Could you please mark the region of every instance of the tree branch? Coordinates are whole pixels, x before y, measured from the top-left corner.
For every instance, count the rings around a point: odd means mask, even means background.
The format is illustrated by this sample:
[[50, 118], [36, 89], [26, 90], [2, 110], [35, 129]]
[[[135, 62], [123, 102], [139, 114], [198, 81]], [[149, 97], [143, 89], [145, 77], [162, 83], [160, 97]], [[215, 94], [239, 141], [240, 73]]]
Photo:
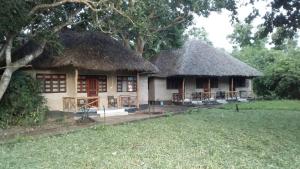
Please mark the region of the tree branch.
[[135, 24], [131, 18], [127, 15], [125, 14], [121, 11], [117, 9], [113, 6], [112, 7], [113, 11], [114, 10], [122, 16], [127, 18], [134, 26]]
[[167, 29], [177, 25], [187, 20], [183, 17], [180, 16], [174, 19], [174, 22], [173, 22], [168, 25], [167, 26], [156, 29], [151, 29], [152, 32], [155, 33], [165, 30], [167, 30]]
[[[27, 55], [13, 63], [11, 67], [17, 70], [17, 69], [26, 65], [36, 58], [40, 55], [41, 55], [44, 50], [45, 46], [46, 46], [47, 40], [45, 39], [43, 39], [40, 43], [36, 50], [32, 52], [33, 53]], [[68, 21], [56, 26], [52, 28], [52, 32], [56, 33], [60, 31], [60, 30], [66, 26], [71, 25], [77, 24], [83, 21], [74, 22], [73, 20], [77, 14], [79, 12], [75, 12], [68, 17]]]
[[97, 2], [95, 2], [92, 0], [60, 0], [60, 1], [52, 3], [53, 4], [41, 4], [36, 6], [29, 12], [28, 16], [31, 16], [37, 12], [41, 10], [47, 9], [55, 7], [68, 3], [80, 3], [85, 5], [90, 9], [95, 12], [101, 11], [101, 9], [97, 9], [97, 8], [99, 5], [101, 3], [107, 8], [110, 8], [115, 11], [122, 16], [127, 18], [133, 25], [135, 25], [132, 19], [127, 15], [113, 6], [114, 5], [106, 5], [105, 2], [110, 2], [106, 0], [101, 0], [101, 2]]
[[81, 3], [87, 6], [92, 9], [97, 9], [93, 6], [93, 2], [90, 0], [62, 0], [49, 4], [41, 4], [36, 6], [29, 12], [28, 16], [31, 16], [37, 12], [41, 10], [47, 9], [55, 7], [68, 3]]
[[0, 64], [1, 62], [4, 58], [5, 57], [3, 57], [6, 49], [6, 45], [7, 47], [6, 43], [4, 44], [3, 45], [0, 50]]
[[43, 51], [46, 45], [47, 40], [45, 38], [40, 44], [36, 50], [31, 53], [32, 54], [27, 55], [21, 59], [18, 60], [12, 64], [12, 67], [16, 70], [21, 67], [28, 64], [29, 63], [34, 59], [38, 57]]
[[11, 35], [8, 35], [7, 39], [7, 43], [5, 49], [5, 55], [6, 65], [10, 65], [11, 63], [11, 54], [13, 42], [14, 35], [10, 34]]

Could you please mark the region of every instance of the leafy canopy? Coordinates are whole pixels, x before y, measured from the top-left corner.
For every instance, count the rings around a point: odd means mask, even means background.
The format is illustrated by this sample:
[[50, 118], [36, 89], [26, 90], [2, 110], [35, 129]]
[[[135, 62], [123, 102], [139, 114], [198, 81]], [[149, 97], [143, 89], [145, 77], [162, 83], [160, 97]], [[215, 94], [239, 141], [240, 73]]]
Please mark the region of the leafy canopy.
[[151, 1], [147, 0], [141, 0], [137, 1], [126, 1], [116, 4], [116, 7], [122, 9], [125, 15], [131, 19], [129, 20], [119, 15], [113, 14], [105, 14], [103, 18], [103, 13], [99, 13], [95, 16], [97, 23], [85, 25], [92, 27], [91, 29], [98, 29], [110, 33], [110, 34], [123, 42], [125, 46], [134, 48], [139, 53], [148, 56], [153, 55], [161, 49], [165, 49], [175, 47], [179, 47], [183, 42], [183, 36], [184, 31], [192, 22], [194, 13], [199, 15], [208, 16], [211, 11], [220, 11], [223, 7], [235, 13], [235, 0], [192, 0], [187, 1], [183, 0], [178, 0], [174, 1], [164, 0]]
[[[251, 14], [247, 17], [245, 21], [248, 23], [252, 22], [254, 18], [263, 16], [261, 18], [265, 21], [259, 26], [263, 29], [258, 30], [258, 37], [263, 38], [267, 37], [270, 34], [275, 33], [277, 34], [276, 38], [273, 38], [273, 42], [275, 45], [279, 45], [283, 43], [284, 39], [288, 38], [292, 38], [296, 35], [300, 28], [300, 1], [298, 0], [272, 0], [268, 2], [268, 6], [272, 9], [264, 14], [259, 13], [259, 11], [255, 8], [253, 8], [253, 10]], [[254, 4], [259, 1], [266, 1], [264, 0], [249, 0], [250, 4]]]

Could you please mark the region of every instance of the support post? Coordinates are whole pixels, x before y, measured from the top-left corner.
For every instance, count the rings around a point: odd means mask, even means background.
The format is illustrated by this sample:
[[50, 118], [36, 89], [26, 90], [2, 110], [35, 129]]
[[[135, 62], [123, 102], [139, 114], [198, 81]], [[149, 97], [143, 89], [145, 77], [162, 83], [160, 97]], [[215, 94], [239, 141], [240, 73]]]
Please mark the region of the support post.
[[185, 98], [185, 79], [183, 76], [182, 87], [182, 102], [184, 102]]
[[139, 107], [140, 103], [139, 105], [140, 101], [139, 103], [140, 97], [140, 76], [138, 71], [137, 73], [137, 96], [136, 105], [137, 103], [136, 107], [139, 109]]
[[233, 76], [231, 79], [231, 97], [235, 96], [234, 95], [233, 91], [234, 87], [233, 88], [234, 83]]
[[231, 91], [234, 91], [234, 78], [232, 76], [231, 81]]
[[75, 84], [74, 82], [75, 86], [75, 112], [79, 111], [76, 109], [78, 109], [77, 102], [77, 96], [78, 88], [77, 90], [78, 86], [78, 69], [75, 69]]
[[210, 100], [211, 96], [211, 82], [209, 77], [208, 80], [208, 90], [209, 94], [208, 95]]

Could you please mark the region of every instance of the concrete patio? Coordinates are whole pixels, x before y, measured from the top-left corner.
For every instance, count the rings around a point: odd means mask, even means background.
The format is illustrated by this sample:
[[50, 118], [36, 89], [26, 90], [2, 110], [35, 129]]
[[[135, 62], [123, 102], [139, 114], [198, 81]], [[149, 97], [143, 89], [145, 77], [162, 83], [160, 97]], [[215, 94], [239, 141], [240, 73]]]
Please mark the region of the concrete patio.
[[129, 115], [117, 116], [113, 116], [102, 118], [96, 114], [90, 114], [90, 118], [96, 122], [85, 123], [81, 124], [76, 122], [80, 117], [76, 116], [72, 113], [58, 112], [50, 112], [47, 116], [46, 122], [38, 126], [30, 126], [26, 127], [22, 126], [16, 126], [11, 128], [5, 129], [0, 130], [0, 143], [13, 139], [17, 137], [24, 137], [30, 136], [28, 137], [50, 136], [64, 134], [85, 128], [90, 127], [96, 126], [101, 124], [106, 125], [115, 125], [128, 123], [136, 121], [144, 120], [152, 118], [157, 118], [165, 116], [172, 114], [177, 114], [182, 113], [192, 107], [187, 106], [177, 105], [172, 105], [158, 106], [156, 105], [149, 108], [138, 111], [134, 113], [129, 113]]

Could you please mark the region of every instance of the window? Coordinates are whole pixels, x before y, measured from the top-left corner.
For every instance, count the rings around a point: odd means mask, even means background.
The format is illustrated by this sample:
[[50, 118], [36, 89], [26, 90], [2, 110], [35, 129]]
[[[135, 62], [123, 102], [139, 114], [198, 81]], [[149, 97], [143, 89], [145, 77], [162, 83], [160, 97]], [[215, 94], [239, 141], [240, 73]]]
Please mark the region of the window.
[[[89, 78], [88, 74], [87, 76], [84, 75], [80, 75], [78, 78], [77, 91], [79, 93], [84, 93], [88, 92], [86, 91], [87, 83], [87, 79]], [[98, 84], [99, 92], [107, 92], [107, 77], [103, 75], [98, 75], [100, 76], [92, 76], [93, 78], [97, 78], [98, 80]]]
[[66, 75], [64, 74], [37, 74], [35, 78], [41, 82], [41, 92], [46, 93], [65, 93], [66, 91]]
[[84, 76], [80, 75], [78, 78], [77, 88], [77, 92], [80, 93], [86, 93], [86, 76]]
[[167, 80], [167, 89], [179, 89], [182, 84], [182, 81], [183, 79], [179, 77], [168, 77]]
[[236, 87], [246, 87], [246, 79], [244, 78], [235, 78], [235, 81]]
[[99, 92], [107, 92], [107, 77], [105, 76], [98, 76], [98, 83], [99, 87], [97, 88], [99, 88]]
[[196, 88], [199, 89], [204, 88], [204, 84], [207, 83], [208, 83], [208, 79], [206, 78], [197, 78], [196, 81]]
[[[199, 89], [204, 88], [208, 88], [208, 83], [209, 79], [207, 78], [197, 78], [196, 81], [196, 88]], [[210, 87], [213, 88], [218, 88], [218, 78], [210, 78]]]
[[210, 80], [210, 84], [211, 88], [218, 88], [218, 78], [211, 78]]
[[117, 91], [120, 92], [136, 92], [137, 90], [137, 80], [136, 76], [118, 76], [117, 79]]

